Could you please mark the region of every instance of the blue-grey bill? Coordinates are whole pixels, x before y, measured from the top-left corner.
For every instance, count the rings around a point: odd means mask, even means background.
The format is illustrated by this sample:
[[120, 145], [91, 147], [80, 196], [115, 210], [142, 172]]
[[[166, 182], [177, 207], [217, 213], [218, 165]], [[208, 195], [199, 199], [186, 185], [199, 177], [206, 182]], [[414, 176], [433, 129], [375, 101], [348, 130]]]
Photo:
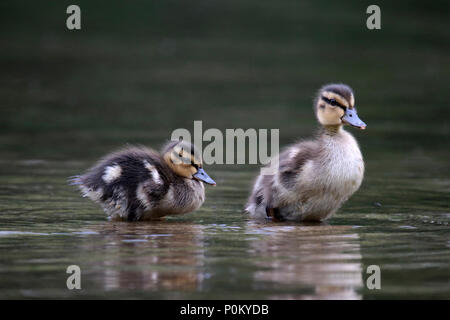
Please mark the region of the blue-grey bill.
[[347, 108], [345, 113], [342, 119], [345, 122], [355, 127], [357, 127], [364, 130], [365, 129], [367, 125], [359, 118], [355, 109], [353, 109]]
[[193, 175], [195, 178], [204, 182], [211, 185], [216, 185], [215, 181], [209, 177], [209, 175], [205, 172], [203, 168], [199, 168], [196, 174]]

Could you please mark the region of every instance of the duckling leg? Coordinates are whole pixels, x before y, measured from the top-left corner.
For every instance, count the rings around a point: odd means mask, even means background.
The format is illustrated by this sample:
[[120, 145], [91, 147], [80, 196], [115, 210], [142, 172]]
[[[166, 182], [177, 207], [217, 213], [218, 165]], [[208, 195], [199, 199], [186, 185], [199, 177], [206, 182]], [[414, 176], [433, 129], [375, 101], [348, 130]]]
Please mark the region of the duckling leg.
[[134, 200], [133, 202], [131, 202], [129, 207], [128, 210], [127, 221], [131, 222], [136, 221], [138, 221], [140, 217], [140, 214], [138, 214], [138, 210], [139, 206]]
[[277, 208], [272, 208], [266, 207], [266, 213], [269, 218], [274, 222], [281, 222], [285, 220], [281, 215], [279, 209]]

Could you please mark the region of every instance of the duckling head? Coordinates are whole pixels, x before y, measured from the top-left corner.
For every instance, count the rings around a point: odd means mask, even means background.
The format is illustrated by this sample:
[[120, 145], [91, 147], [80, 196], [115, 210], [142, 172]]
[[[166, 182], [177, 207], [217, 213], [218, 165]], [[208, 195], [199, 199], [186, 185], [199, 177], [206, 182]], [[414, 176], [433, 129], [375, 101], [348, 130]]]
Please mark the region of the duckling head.
[[346, 124], [359, 128], [363, 130], [366, 128], [366, 124], [358, 117], [355, 106], [355, 101], [353, 92], [351, 88], [344, 84], [329, 84], [322, 87], [319, 91], [315, 101], [315, 113], [320, 124], [325, 127], [339, 127]]
[[163, 149], [163, 156], [164, 160], [171, 169], [176, 174], [185, 178], [199, 180], [211, 185], [216, 185], [215, 181], [209, 177], [209, 175], [204, 171], [201, 154], [193, 144], [180, 140], [182, 141], [173, 141], [168, 143]]

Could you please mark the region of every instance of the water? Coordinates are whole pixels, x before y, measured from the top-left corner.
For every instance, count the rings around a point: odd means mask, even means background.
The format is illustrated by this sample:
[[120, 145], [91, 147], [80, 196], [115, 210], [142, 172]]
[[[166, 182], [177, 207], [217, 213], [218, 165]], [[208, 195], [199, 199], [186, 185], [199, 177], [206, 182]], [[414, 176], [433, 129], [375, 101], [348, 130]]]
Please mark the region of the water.
[[[449, 102], [448, 20], [437, 2], [426, 7], [412, 3], [408, 10], [381, 4], [387, 14], [382, 32], [368, 34], [359, 15], [366, 9], [358, 6], [294, 2], [284, 7], [257, 0], [249, 7], [231, 1], [228, 9], [202, 1], [195, 11], [174, 0], [170, 6], [141, 3], [140, 14], [117, 5], [99, 9], [89, 2], [79, 1], [88, 18], [85, 32], [67, 34], [57, 14], [66, 10], [63, 4], [26, 4], [10, 1], [0, 12], [3, 23], [0, 40], [0, 226], [0, 298], [74, 298], [299, 299], [324, 298], [367, 299], [396, 298], [450, 298], [450, 159]], [[193, 129], [193, 120], [203, 120], [203, 128], [279, 128], [281, 146], [312, 134], [316, 126], [311, 107], [312, 94], [323, 84], [334, 80], [354, 86], [359, 114], [369, 127], [364, 133], [349, 129], [359, 141], [366, 161], [366, 175], [361, 188], [328, 222], [322, 224], [258, 223], [248, 220], [242, 210], [258, 170], [257, 166], [218, 165], [206, 167], [218, 187], [208, 187], [205, 205], [194, 213], [151, 223], [120, 223], [107, 221], [103, 211], [66, 184], [68, 177], [83, 171], [104, 154], [127, 143], [138, 143], [158, 148], [175, 128]], [[66, 289], [66, 267], [75, 264], [82, 269], [82, 291]], [[381, 267], [381, 290], [369, 290], [366, 285], [368, 265]], [[112, 23], [120, 16], [121, 24]]]
[[[192, 298], [197, 299], [226, 298], [299, 299], [322, 298], [356, 299], [369, 298], [448, 298], [450, 291], [448, 280], [450, 263], [449, 214], [445, 206], [448, 202], [448, 178], [408, 177], [407, 171], [389, 179], [370, 172], [371, 164], [363, 187], [329, 222], [321, 224], [275, 223], [259, 223], [248, 220], [242, 210], [248, 191], [247, 186], [256, 170], [247, 169], [236, 172], [219, 168], [211, 171], [219, 186], [207, 189], [207, 202], [195, 213], [158, 222], [144, 223], [109, 222], [97, 206], [79, 196], [77, 191], [66, 185], [66, 177], [86, 167], [87, 162], [23, 161], [8, 167], [2, 162], [1, 180], [0, 251], [0, 297], [5, 298], [97, 297], [134, 298]], [[82, 271], [82, 290], [78, 292], [66, 290], [66, 267], [73, 264], [79, 265]], [[367, 265], [379, 264], [382, 274], [382, 290], [366, 289]], [[415, 202], [418, 197], [424, 201], [419, 205]], [[378, 188], [384, 182], [388, 187]]]

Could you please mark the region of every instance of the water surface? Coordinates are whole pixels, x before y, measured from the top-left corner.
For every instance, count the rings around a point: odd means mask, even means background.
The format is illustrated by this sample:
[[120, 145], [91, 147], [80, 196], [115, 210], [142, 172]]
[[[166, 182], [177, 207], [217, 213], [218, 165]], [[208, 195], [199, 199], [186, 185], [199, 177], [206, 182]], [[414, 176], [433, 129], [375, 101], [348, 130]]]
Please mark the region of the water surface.
[[[448, 298], [450, 288], [448, 281], [450, 257], [448, 198], [449, 178], [412, 177], [399, 173], [397, 177], [383, 177], [369, 172], [362, 188], [330, 221], [321, 224], [263, 223], [250, 221], [242, 211], [254, 170], [211, 170], [219, 186], [207, 189], [207, 201], [199, 211], [180, 217], [169, 218], [165, 221], [146, 223], [109, 222], [99, 207], [80, 197], [76, 190], [66, 184], [66, 177], [86, 166], [81, 162], [24, 161], [1, 169], [0, 262], [0, 295], [4, 298], [100, 297], [119, 298], [183, 298], [206, 299], [216, 298], [309, 299], [350, 299], [406, 297]], [[82, 271], [82, 290], [77, 292], [66, 289], [66, 267], [73, 264], [79, 265]], [[373, 264], [379, 265], [382, 272], [382, 290], [366, 289], [366, 267]]]

